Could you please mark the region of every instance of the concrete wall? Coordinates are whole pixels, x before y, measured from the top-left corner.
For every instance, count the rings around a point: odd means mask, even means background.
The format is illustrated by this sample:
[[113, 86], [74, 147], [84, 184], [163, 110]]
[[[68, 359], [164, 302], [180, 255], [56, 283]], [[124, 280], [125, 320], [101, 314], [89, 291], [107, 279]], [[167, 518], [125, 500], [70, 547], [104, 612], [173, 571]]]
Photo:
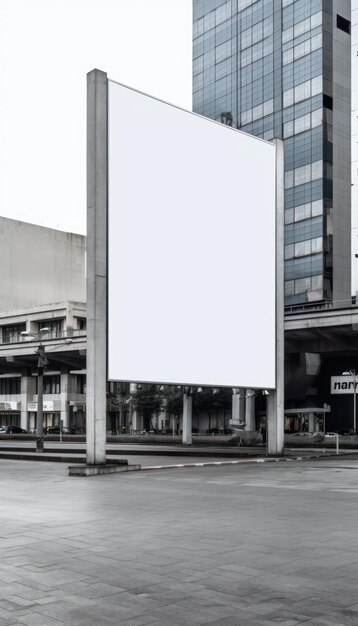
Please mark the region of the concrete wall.
[[64, 232], [27, 223], [0, 217], [0, 313], [19, 308], [42, 304], [67, 301], [85, 302], [86, 298], [85, 279], [85, 258], [86, 238], [81, 235]]

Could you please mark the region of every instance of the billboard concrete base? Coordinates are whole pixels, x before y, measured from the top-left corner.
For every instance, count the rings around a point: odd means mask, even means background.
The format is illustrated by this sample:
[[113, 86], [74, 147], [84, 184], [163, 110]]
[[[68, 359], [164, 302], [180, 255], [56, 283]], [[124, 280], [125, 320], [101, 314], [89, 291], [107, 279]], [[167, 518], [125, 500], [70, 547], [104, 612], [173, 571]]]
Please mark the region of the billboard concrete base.
[[141, 465], [129, 465], [126, 460], [123, 464], [116, 464], [94, 465], [83, 465], [69, 466], [69, 476], [92, 476], [106, 474], [117, 473], [137, 470], [141, 470]]

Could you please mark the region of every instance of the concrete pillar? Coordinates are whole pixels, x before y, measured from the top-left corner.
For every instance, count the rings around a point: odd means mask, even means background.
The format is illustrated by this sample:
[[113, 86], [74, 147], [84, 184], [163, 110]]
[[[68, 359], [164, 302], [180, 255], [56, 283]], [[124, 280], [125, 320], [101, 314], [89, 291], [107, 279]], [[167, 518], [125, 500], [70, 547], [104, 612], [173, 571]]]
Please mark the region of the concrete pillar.
[[87, 74], [87, 416], [87, 436], [86, 441], [87, 465], [106, 464], [106, 329], [107, 307], [107, 99], [107, 74], [96, 69]]
[[183, 393], [183, 424], [182, 443], [188, 445], [192, 444], [192, 393]]
[[73, 310], [72, 306], [68, 307], [67, 306], [65, 324], [66, 337], [70, 337], [73, 336], [74, 324]]
[[283, 144], [282, 140], [275, 139], [276, 149], [276, 389], [270, 391], [267, 397], [267, 453], [270, 455], [282, 455], [284, 451], [284, 187], [283, 183], [284, 179], [284, 157]]
[[166, 419], [166, 415], [167, 415], [166, 411], [163, 411], [159, 414], [158, 419], [158, 429], [161, 431], [163, 431], [165, 427]]
[[26, 429], [26, 431], [29, 427], [28, 420], [28, 402], [33, 400], [33, 396], [36, 391], [36, 378], [25, 374], [21, 378], [21, 420], [20, 427]]
[[137, 410], [133, 410], [132, 419], [132, 430], [135, 431], [142, 431], [143, 429], [143, 417]]
[[63, 426], [68, 427], [69, 425], [69, 394], [70, 374], [66, 373], [61, 373], [61, 383], [60, 387], [61, 391], [60, 396], [60, 419], [62, 422]]
[[246, 389], [245, 400], [245, 413], [246, 431], [256, 431], [255, 406], [255, 392], [250, 389]]
[[313, 412], [310, 412], [308, 416], [308, 428], [309, 432], [313, 433], [316, 431], [315, 424], [315, 416]]
[[231, 421], [235, 423], [244, 423], [245, 419], [244, 414], [244, 395], [243, 391], [237, 388], [233, 388], [232, 405], [232, 414]]

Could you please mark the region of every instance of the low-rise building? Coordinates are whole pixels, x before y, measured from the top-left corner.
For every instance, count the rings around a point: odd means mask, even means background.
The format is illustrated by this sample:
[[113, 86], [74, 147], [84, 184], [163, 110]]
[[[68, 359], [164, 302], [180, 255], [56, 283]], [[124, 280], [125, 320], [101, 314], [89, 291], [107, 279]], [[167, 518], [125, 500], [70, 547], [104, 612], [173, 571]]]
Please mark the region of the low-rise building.
[[[86, 378], [86, 311], [84, 303], [70, 302], [62, 302], [15, 310], [0, 314], [0, 425], [16, 425], [30, 431], [36, 429], [37, 399], [37, 373], [39, 338], [44, 347], [46, 356], [49, 362], [44, 374], [44, 429], [55, 425], [74, 426], [85, 429], [85, 416], [86, 398], [85, 394]], [[47, 332], [39, 333], [42, 328], [48, 328]]]

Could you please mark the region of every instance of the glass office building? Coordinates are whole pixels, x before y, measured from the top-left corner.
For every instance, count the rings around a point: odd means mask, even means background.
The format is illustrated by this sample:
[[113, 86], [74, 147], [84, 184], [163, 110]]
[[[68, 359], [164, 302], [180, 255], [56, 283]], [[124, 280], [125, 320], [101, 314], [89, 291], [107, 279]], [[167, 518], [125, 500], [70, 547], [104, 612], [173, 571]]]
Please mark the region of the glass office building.
[[[275, 137], [283, 139], [285, 153], [285, 305], [327, 301], [347, 302], [351, 297], [350, 276], [350, 241], [351, 237], [350, 206], [351, 181], [350, 176], [350, 0], [197, 0], [193, 1], [193, 111], [268, 140]], [[223, 172], [217, 173], [225, 180], [225, 159], [223, 154]], [[238, 188], [238, 206], [240, 211], [240, 192]]]

